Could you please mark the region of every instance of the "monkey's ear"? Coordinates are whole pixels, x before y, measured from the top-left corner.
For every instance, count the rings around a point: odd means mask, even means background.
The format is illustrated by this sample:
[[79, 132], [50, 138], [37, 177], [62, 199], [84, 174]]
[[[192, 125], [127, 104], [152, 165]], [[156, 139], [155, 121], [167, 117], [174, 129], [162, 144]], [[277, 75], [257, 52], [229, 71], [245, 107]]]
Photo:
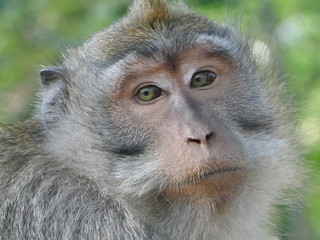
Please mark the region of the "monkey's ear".
[[66, 100], [68, 97], [68, 91], [65, 79], [65, 74], [63, 68], [55, 67], [49, 67], [41, 70], [40, 72], [41, 80], [43, 88], [43, 92], [41, 108], [41, 116], [44, 123], [46, 127], [51, 127], [59, 122], [59, 119], [62, 117], [66, 110]]

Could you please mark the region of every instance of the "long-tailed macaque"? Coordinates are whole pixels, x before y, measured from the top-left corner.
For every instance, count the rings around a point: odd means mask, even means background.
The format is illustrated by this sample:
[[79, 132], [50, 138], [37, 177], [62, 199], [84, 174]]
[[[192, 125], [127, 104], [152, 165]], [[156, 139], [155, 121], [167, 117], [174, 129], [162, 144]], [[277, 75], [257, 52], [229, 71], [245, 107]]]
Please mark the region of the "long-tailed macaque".
[[32, 119], [21, 123], [3, 125], [0, 129], [0, 239], [9, 240], [85, 240], [267, 240], [273, 235], [270, 229], [271, 217], [274, 207], [284, 202], [286, 194], [299, 185], [302, 169], [287, 108], [281, 102], [281, 88], [275, 84], [276, 77], [273, 70], [264, 66], [252, 55], [252, 43], [231, 27], [220, 25], [192, 11], [181, 3], [169, 3], [164, 0], [136, 0], [125, 17], [87, 40], [81, 47], [70, 50], [65, 54], [61, 65], [42, 69], [40, 73], [43, 91], [39, 114]]

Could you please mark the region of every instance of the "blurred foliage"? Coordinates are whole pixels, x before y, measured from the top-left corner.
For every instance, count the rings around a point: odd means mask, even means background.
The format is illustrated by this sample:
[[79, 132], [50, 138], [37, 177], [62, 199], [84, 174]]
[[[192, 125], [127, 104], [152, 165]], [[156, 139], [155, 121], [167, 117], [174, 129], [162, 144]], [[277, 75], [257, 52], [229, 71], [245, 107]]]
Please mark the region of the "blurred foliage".
[[[275, 56], [280, 59], [279, 64], [280, 71], [287, 77], [288, 90], [298, 110], [298, 122], [297, 126], [301, 128], [308, 166], [312, 169], [311, 177], [307, 182], [308, 189], [306, 191], [305, 208], [300, 217], [293, 222], [286, 223], [286, 228], [299, 237], [283, 236], [283, 239], [304, 239], [311, 240], [320, 239], [320, 192], [319, 188], [320, 178], [320, 59], [318, 55], [320, 51], [320, 33], [319, 29], [320, 17], [320, 1], [312, 0], [263, 0], [259, 1], [245, 0], [186, 0], [187, 4], [214, 20], [221, 21], [231, 18], [233, 23], [238, 24], [249, 34], [261, 33], [267, 36], [259, 40], [267, 39], [274, 47]], [[79, 45], [93, 33], [103, 28], [118, 18], [126, 12], [130, 0], [0, 0], [0, 122], [14, 121], [23, 119], [29, 116], [36, 104], [35, 92], [39, 89], [38, 82], [38, 72], [42, 64], [46, 65], [55, 64], [58, 60], [60, 52], [69, 47]]]

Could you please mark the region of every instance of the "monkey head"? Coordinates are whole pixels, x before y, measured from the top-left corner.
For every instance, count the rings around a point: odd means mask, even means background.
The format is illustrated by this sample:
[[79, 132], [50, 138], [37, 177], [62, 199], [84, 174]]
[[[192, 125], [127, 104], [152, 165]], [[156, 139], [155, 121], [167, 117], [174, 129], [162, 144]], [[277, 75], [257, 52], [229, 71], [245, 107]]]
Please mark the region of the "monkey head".
[[[41, 74], [44, 91], [41, 112], [41, 118], [48, 133], [48, 148], [61, 162], [94, 179], [109, 194], [125, 196], [129, 199], [147, 199], [155, 204], [159, 203], [182, 207], [191, 206], [197, 209], [210, 206], [214, 213], [232, 211], [243, 218], [242, 211], [251, 216], [261, 216], [260, 212], [266, 212], [278, 199], [279, 192], [296, 183], [295, 175], [299, 170], [296, 153], [285, 135], [289, 126], [283, 119], [284, 115], [277, 98], [268, 88], [273, 80], [270, 71], [268, 76], [262, 72], [252, 56], [250, 41], [245, 39], [232, 28], [218, 24], [191, 11], [181, 4], [172, 6], [164, 1], [156, 0], [142, 1], [135, 1], [128, 15], [104, 30], [96, 34], [77, 49], [69, 50], [60, 66], [42, 69]], [[259, 202], [259, 209], [253, 207]]]

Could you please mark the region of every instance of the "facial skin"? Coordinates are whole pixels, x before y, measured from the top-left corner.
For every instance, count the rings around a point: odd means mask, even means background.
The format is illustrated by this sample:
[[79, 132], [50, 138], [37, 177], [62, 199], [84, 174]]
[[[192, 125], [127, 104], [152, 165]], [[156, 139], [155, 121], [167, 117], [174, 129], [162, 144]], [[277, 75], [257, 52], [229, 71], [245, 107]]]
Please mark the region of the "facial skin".
[[232, 78], [232, 69], [225, 60], [220, 57], [208, 55], [206, 50], [199, 47], [183, 52], [177, 59], [175, 68], [163, 61], [159, 63], [135, 65], [135, 71], [132, 76], [128, 77], [121, 83], [120, 95], [115, 98], [121, 103], [118, 107], [137, 119], [143, 124], [153, 128], [157, 146], [157, 158], [160, 173], [168, 180], [163, 190], [164, 195], [171, 201], [200, 203], [204, 201], [210, 202], [216, 205], [222, 202], [229, 202], [240, 192], [245, 176], [243, 149], [235, 134], [231, 133], [219, 117], [219, 112], [212, 106], [214, 102], [224, 98], [236, 80]]

